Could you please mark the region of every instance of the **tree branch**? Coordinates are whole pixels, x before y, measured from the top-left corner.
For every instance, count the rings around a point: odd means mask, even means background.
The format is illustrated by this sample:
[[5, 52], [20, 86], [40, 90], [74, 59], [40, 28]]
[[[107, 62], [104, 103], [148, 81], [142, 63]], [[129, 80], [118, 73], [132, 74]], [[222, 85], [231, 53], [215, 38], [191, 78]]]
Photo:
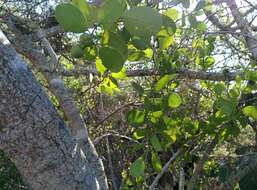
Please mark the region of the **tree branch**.
[[149, 190], [154, 190], [160, 179], [168, 169], [171, 163], [181, 154], [183, 149], [181, 148], [179, 149], [178, 150], [174, 155], [173, 153], [173, 155], [169, 160], [164, 166], [161, 171], [155, 178], [151, 185], [150, 184]]

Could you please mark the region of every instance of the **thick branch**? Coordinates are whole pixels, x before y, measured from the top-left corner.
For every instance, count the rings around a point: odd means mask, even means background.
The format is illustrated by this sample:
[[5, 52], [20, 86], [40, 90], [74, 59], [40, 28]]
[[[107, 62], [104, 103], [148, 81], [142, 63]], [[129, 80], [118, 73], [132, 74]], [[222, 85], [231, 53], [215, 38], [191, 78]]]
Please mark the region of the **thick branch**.
[[0, 32], [0, 127], [0, 147], [11, 160], [13, 161], [30, 188], [34, 190], [52, 189], [75, 190], [73, 189], [81, 190], [86, 189], [99, 190], [99, 185], [97, 182], [93, 169], [86, 160], [85, 157], [77, 146], [77, 142], [72, 136], [65, 123], [58, 115], [49, 99], [40, 87], [32, 73], [18, 54], [12, 47], [1, 31]]

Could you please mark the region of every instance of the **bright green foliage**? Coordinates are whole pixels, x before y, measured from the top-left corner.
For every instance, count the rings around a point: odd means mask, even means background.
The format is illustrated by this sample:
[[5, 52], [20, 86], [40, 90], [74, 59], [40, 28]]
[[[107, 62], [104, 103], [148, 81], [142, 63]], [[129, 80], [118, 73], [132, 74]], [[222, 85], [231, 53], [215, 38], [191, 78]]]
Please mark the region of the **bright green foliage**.
[[251, 117], [256, 120], [257, 120], [257, 108], [254, 106], [248, 106], [243, 108], [243, 113], [247, 116]]
[[82, 12], [75, 6], [71, 4], [63, 3], [57, 6], [55, 10], [55, 16], [57, 20], [61, 25], [64, 29], [65, 31], [70, 32], [78, 33], [83, 32], [87, 29], [88, 25], [88, 21], [87, 20], [84, 16]]
[[128, 120], [129, 124], [134, 125], [142, 125], [144, 122], [145, 117], [145, 113], [141, 111], [135, 110], [131, 110], [128, 114]]
[[131, 165], [130, 170], [130, 175], [132, 175], [134, 177], [139, 177], [143, 175], [144, 174], [145, 166], [144, 160], [143, 157], [140, 157]]
[[175, 74], [171, 75], [164, 75], [161, 79], [160, 78], [156, 84], [155, 89], [158, 91], [165, 87], [165, 84], [166, 86], [168, 82], [169, 83], [172, 79], [176, 78], [177, 75]]
[[174, 108], [175, 108], [179, 107], [182, 102], [181, 98], [180, 97], [177, 93], [173, 93], [169, 95], [168, 99], [168, 103], [169, 107]]
[[168, 9], [162, 14], [165, 15], [171, 19], [172, 20], [176, 20], [178, 17], [178, 10], [177, 10], [173, 8], [170, 8]]
[[153, 152], [151, 158], [151, 162], [153, 167], [156, 172], [160, 172], [162, 169], [162, 165], [160, 160], [157, 154]]
[[162, 18], [160, 14], [156, 11], [150, 8], [146, 7], [135, 7], [125, 12], [123, 16], [125, 26], [130, 33], [136, 36], [145, 37], [149, 37], [149, 36], [157, 34], [160, 30], [162, 25]]

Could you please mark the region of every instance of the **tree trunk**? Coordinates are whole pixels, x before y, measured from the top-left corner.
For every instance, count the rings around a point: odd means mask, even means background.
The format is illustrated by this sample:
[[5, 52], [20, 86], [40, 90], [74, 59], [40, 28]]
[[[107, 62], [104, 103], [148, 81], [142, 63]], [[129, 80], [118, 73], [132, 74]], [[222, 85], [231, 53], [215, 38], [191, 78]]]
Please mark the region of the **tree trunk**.
[[77, 143], [66, 126], [64, 122], [58, 115], [49, 99], [40, 87], [32, 73], [27, 67], [25, 63], [11, 46], [0, 30], [0, 122], [0, 147], [4, 152], [14, 163], [28, 185], [31, 189], [38, 190], [48, 189], [51, 190], [78, 190], [87, 189], [94, 190], [100, 188], [97, 181], [92, 168], [90, 168], [83, 153], [78, 147]]

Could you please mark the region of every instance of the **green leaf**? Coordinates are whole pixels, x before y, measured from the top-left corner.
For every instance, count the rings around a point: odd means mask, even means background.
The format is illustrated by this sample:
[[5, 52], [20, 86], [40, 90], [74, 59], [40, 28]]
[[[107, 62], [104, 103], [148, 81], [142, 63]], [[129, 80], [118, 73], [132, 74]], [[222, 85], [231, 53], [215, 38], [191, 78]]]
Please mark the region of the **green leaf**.
[[163, 26], [166, 30], [169, 35], [173, 35], [176, 31], [176, 24], [171, 18], [166, 15], [162, 15], [162, 18]]
[[99, 50], [99, 56], [102, 61], [102, 64], [111, 71], [113, 72], [117, 72], [121, 71], [122, 68], [125, 62], [125, 60], [123, 56], [116, 50], [112, 48], [108, 47], [101, 47]]
[[138, 51], [135, 49], [129, 49], [129, 53], [128, 58], [129, 61], [138, 61], [143, 59], [145, 55], [146, 54], [142, 51]]
[[119, 18], [120, 18], [123, 12], [123, 9], [125, 5], [123, 0], [105, 0], [103, 4], [100, 9], [101, 14], [100, 23], [102, 23], [104, 25], [108, 25], [113, 23]]
[[174, 142], [175, 142], [177, 138], [178, 130], [176, 127], [170, 127], [166, 130], [162, 132], [168, 137], [168, 138]]
[[173, 8], [170, 8], [168, 9], [162, 14], [165, 15], [171, 19], [171, 20], [176, 21], [178, 17], [178, 10], [177, 10]]
[[132, 7], [136, 6], [143, 0], [127, 0], [127, 2], [131, 8]]
[[156, 91], [160, 91], [161, 89], [165, 87], [165, 85], [173, 79], [176, 78], [177, 75], [175, 74], [171, 75], [165, 75], [160, 79], [158, 80], [155, 86]]
[[229, 117], [233, 114], [235, 113], [237, 104], [237, 101], [233, 100], [235, 99], [230, 99], [228, 100], [220, 98], [221, 99], [219, 99], [215, 102], [216, 106], [219, 110], [216, 114], [217, 117], [222, 116]]
[[123, 67], [121, 71], [117, 73], [111, 73], [111, 76], [116, 79], [125, 79], [126, 77], [126, 69]]
[[158, 155], [156, 153], [152, 152], [151, 161], [153, 167], [155, 171], [159, 173], [159, 171], [160, 173], [162, 169], [162, 165]]
[[137, 36], [133, 36], [131, 42], [133, 45], [133, 46], [137, 48], [137, 49], [144, 50], [150, 46], [150, 41], [151, 39], [147, 37], [148, 38], [142, 38]]
[[198, 23], [197, 19], [195, 15], [190, 15], [188, 18], [188, 20], [190, 24], [191, 27], [193, 28], [197, 28], [198, 24]]
[[168, 99], [168, 103], [169, 107], [174, 108], [176, 108], [180, 106], [182, 102], [181, 98], [180, 97], [177, 93], [173, 93], [169, 95]]
[[165, 49], [169, 48], [172, 43], [173, 45], [174, 39], [171, 35], [170, 37], [158, 37], [158, 40], [160, 48], [164, 50]]
[[93, 45], [94, 45], [93, 36], [94, 35], [88, 34], [82, 34], [80, 37], [80, 41], [79, 42], [82, 47], [87, 47]]
[[122, 36], [118, 33], [105, 31], [104, 34], [103, 39], [104, 37], [103, 42], [104, 44], [114, 49], [120, 53], [124, 58], [125, 59], [127, 59], [128, 52], [128, 48], [126, 43]]
[[69, 32], [79, 33], [83, 32], [87, 29], [88, 25], [88, 22], [81, 11], [80, 10], [80, 9], [75, 6], [71, 4], [66, 3], [62, 3], [58, 5], [55, 10], [55, 16], [59, 24], [63, 27], [64, 31]]
[[131, 125], [141, 125], [144, 123], [145, 117], [145, 113], [143, 111], [135, 110], [136, 109], [129, 111], [128, 114], [128, 118], [127, 116], [128, 122]]
[[162, 18], [160, 14], [158, 12], [151, 8], [147, 7], [135, 7], [125, 12], [123, 16], [125, 26], [128, 31], [132, 34], [136, 36], [145, 37], [149, 37], [149, 36], [157, 34], [160, 30], [162, 25]]
[[224, 83], [217, 83], [219, 84], [215, 84], [214, 89], [214, 90], [217, 95], [221, 95], [223, 91], [224, 92], [226, 89], [226, 87]]
[[133, 137], [138, 140], [144, 138], [145, 134], [145, 130], [146, 132], [145, 128], [138, 128], [138, 130], [137, 128], [133, 134]]
[[144, 157], [139, 157], [130, 167], [130, 175], [134, 177], [138, 177], [143, 176], [145, 168], [145, 164], [143, 158]]
[[71, 55], [75, 58], [79, 58], [83, 57], [84, 52], [82, 48], [80, 48], [82, 47], [78, 45], [74, 45], [71, 49]]
[[207, 56], [207, 58], [206, 56], [204, 60], [205, 66], [205, 68], [208, 68], [212, 66], [215, 62], [215, 60], [213, 56]]
[[257, 120], [257, 108], [254, 106], [248, 106], [243, 108], [243, 113], [247, 116], [251, 117], [256, 120]]
[[83, 60], [85, 60], [85, 61], [90, 63], [91, 62], [95, 60], [97, 55], [97, 49], [94, 45], [93, 47], [87, 47], [84, 49], [84, 53]]
[[158, 138], [155, 134], [154, 137], [153, 135], [150, 139], [150, 141], [153, 147], [157, 152], [162, 151], [163, 151], [162, 147]]
[[91, 11], [90, 7], [86, 1], [84, 0], [72, 0], [72, 3], [78, 7], [83, 14], [84, 16], [90, 24], [93, 24], [94, 20], [94, 19], [90, 13]]
[[96, 68], [101, 74], [102, 76], [104, 74], [107, 69], [106, 68], [102, 63], [102, 60], [98, 58], [96, 60]]

